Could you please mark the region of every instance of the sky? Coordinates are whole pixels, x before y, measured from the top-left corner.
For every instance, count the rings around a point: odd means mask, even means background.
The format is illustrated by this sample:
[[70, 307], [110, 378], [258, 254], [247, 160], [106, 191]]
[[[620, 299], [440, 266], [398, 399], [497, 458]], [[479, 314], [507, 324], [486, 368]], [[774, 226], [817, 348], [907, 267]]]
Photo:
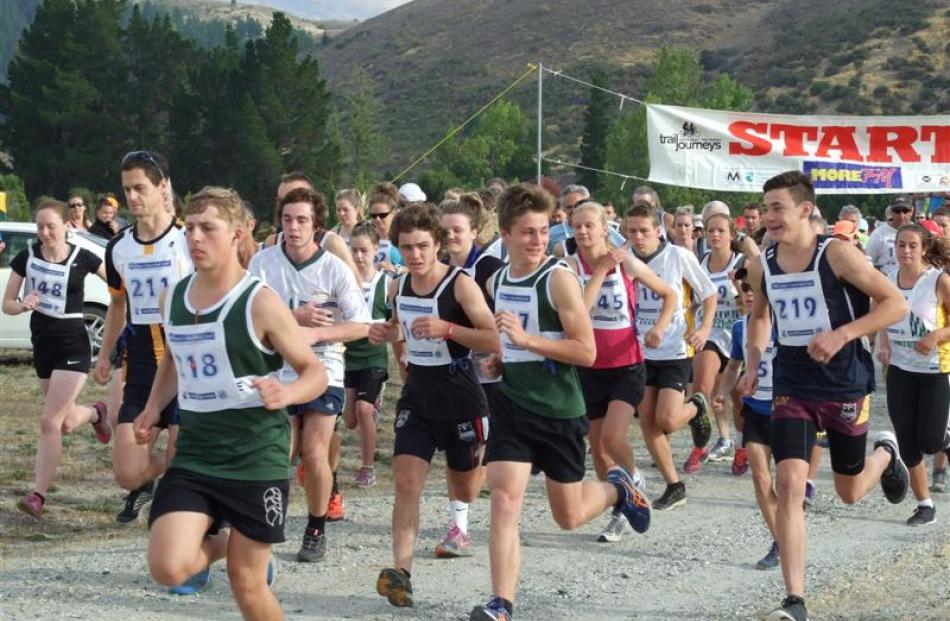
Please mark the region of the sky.
[[[276, 8], [297, 16], [317, 20], [324, 19], [347, 20], [354, 19], [365, 20], [405, 3], [410, 0], [238, 0], [238, 4], [254, 4]], [[231, 0], [217, 0], [221, 2], [228, 2]]]

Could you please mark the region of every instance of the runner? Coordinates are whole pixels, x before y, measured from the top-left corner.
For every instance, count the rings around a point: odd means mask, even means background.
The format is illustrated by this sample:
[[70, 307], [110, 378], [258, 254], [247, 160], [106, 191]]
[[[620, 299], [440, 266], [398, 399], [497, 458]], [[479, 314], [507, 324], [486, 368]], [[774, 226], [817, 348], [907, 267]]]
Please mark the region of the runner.
[[900, 227], [913, 221], [914, 206], [906, 197], [898, 196], [887, 209], [887, 221], [878, 223], [867, 242], [866, 251], [868, 256], [875, 267], [886, 274], [888, 274], [897, 267], [894, 247], [897, 231]]
[[[388, 359], [385, 345], [373, 345], [365, 338], [347, 344], [344, 356], [345, 363], [344, 382], [346, 397], [343, 417], [348, 430], [359, 429], [361, 465], [354, 478], [354, 483], [360, 487], [370, 487], [376, 484], [375, 466], [376, 428], [383, 390], [388, 379]], [[392, 274], [374, 267], [373, 261], [379, 246], [378, 233], [373, 225], [365, 221], [356, 225], [351, 233], [350, 242], [352, 256], [360, 274], [364, 299], [373, 322], [389, 319], [386, 297], [392, 278]]]
[[[483, 225], [492, 218], [484, 213], [484, 206], [478, 194], [462, 194], [457, 200], [443, 201], [439, 208], [441, 215], [441, 226], [445, 232], [445, 255], [449, 265], [461, 268], [474, 279], [486, 300], [490, 299], [485, 288], [488, 278], [505, 265], [500, 259], [481, 252], [475, 243]], [[469, 556], [473, 553], [471, 539], [468, 532], [469, 504], [454, 497], [449, 488], [449, 529], [442, 541], [435, 547], [435, 555], [440, 558], [450, 558]], [[489, 415], [492, 411], [499, 387], [499, 378], [490, 378], [481, 372], [479, 361], [485, 358], [486, 354], [472, 354], [476, 365], [476, 374], [487, 400]]]
[[774, 243], [762, 255], [761, 261], [750, 263], [748, 281], [756, 292], [752, 314], [747, 324], [747, 369], [738, 386], [745, 396], [754, 395], [759, 364], [772, 330], [769, 310], [776, 319], [778, 348], [773, 364], [773, 411], [769, 438], [777, 465], [776, 488], [778, 500], [775, 526], [787, 596], [767, 620], [807, 620], [804, 598], [805, 568], [805, 526], [803, 506], [809, 457], [819, 428], [827, 432], [836, 491], [840, 499], [849, 505], [865, 497], [879, 480], [889, 502], [898, 503], [907, 494], [908, 476], [893, 433], [883, 431], [875, 437], [873, 454], [865, 457], [870, 400], [868, 396], [874, 388], [874, 365], [861, 337], [882, 330], [900, 319], [908, 310], [898, 291], [851, 245], [817, 234], [808, 222], [816, 207], [814, 190], [809, 178], [796, 170], [775, 176], [764, 184], [764, 222]]
[[363, 220], [363, 197], [359, 190], [353, 189], [344, 189], [338, 191], [335, 196], [335, 206], [338, 223], [331, 231], [338, 235], [349, 247], [351, 243], [351, 237], [354, 227]]
[[[314, 234], [325, 227], [327, 211], [323, 196], [306, 187], [298, 187], [287, 192], [278, 204], [283, 232], [280, 244], [264, 249], [252, 259], [249, 270], [269, 286], [291, 309], [313, 349], [327, 369], [329, 388], [311, 402], [290, 406], [294, 451], [299, 450], [306, 475], [304, 483], [308, 504], [308, 521], [296, 560], [303, 562], [315, 562], [324, 559], [327, 550], [326, 523], [329, 519], [328, 508], [335, 478], [330, 457], [330, 444], [338, 419], [343, 413], [345, 397], [343, 343], [366, 337], [368, 332], [369, 314], [360, 287], [343, 261], [319, 246]], [[292, 382], [296, 372], [286, 365], [280, 373], [281, 381]]]
[[901, 458], [910, 470], [910, 485], [919, 504], [906, 524], [913, 526], [932, 524], [936, 521], [935, 508], [928, 487], [926, 466], [922, 456], [938, 454], [950, 447], [950, 434], [947, 423], [950, 410], [950, 329], [947, 318], [950, 307], [950, 278], [945, 271], [950, 265], [950, 242], [943, 237], [937, 238], [918, 224], [907, 224], [898, 229], [895, 251], [899, 269], [890, 277], [907, 301], [909, 311], [905, 317], [878, 334], [877, 353], [879, 359], [887, 368], [886, 378], [888, 410], [901, 451]]
[[[52, 199], [41, 199], [35, 211], [38, 241], [17, 254], [10, 263], [11, 273], [4, 293], [2, 309], [5, 314], [14, 315], [32, 311], [30, 322], [33, 363], [44, 397], [35, 462], [33, 490], [17, 502], [18, 509], [37, 518], [42, 517], [48, 491], [55, 478], [62, 456], [62, 435], [71, 433], [87, 422], [92, 424], [98, 441], [107, 445], [111, 436], [106, 404], [98, 400], [90, 407], [77, 405], [76, 400], [86, 381], [91, 361], [91, 344], [83, 322], [84, 286], [86, 274], [95, 274], [105, 281], [105, 271], [102, 260], [91, 252], [67, 242], [68, 206]], [[22, 285], [24, 297], [17, 299]]]
[[[241, 267], [237, 251], [245, 234], [243, 204], [236, 191], [207, 187], [189, 199], [186, 213], [187, 243], [197, 271], [174, 286], [162, 301], [169, 346], [165, 351], [146, 405], [134, 423], [136, 441], [146, 446], [154, 441], [163, 408], [177, 396], [181, 405], [181, 431], [172, 465], [159, 484], [149, 518], [148, 566], [152, 577], [161, 584], [175, 586], [190, 576], [198, 576], [207, 585], [211, 563], [226, 556], [230, 586], [244, 619], [273, 620], [283, 618], [279, 603], [270, 589], [277, 572], [270, 555], [270, 545], [284, 541], [284, 525], [288, 503], [290, 434], [285, 406], [310, 400], [328, 385], [325, 370], [305, 345], [305, 336], [277, 296]], [[284, 363], [294, 369], [298, 379], [284, 384], [271, 375]]]
[[402, 267], [402, 258], [397, 247], [390, 239], [390, 228], [394, 217], [399, 208], [399, 196], [398, 191], [392, 183], [381, 183], [374, 186], [368, 202], [368, 211], [369, 219], [376, 228], [380, 239], [380, 244], [374, 262], [377, 269], [395, 272]]
[[696, 252], [696, 240], [693, 235], [694, 229], [694, 207], [691, 205], [686, 205], [677, 208], [674, 213], [674, 223], [671, 234], [671, 242], [676, 245], [685, 248], [694, 253]]
[[[758, 368], [758, 382], [754, 395], [742, 397], [741, 416], [743, 420], [742, 431], [742, 445], [746, 452], [751, 469], [757, 504], [773, 540], [766, 555], [756, 563], [757, 569], [773, 569], [779, 565], [779, 549], [776, 540], [775, 517], [777, 503], [770, 467], [771, 456], [770, 431], [770, 418], [772, 410], [772, 361], [775, 351], [774, 333], [761, 358]], [[733, 325], [730, 359], [719, 383], [714, 401], [714, 407], [721, 406], [732, 393], [736, 385], [742, 365], [747, 356], [745, 342], [746, 324], [754, 302], [752, 288], [747, 281], [747, 269], [741, 266], [735, 273], [735, 280], [740, 284], [742, 304], [747, 313]]]
[[577, 279], [560, 261], [547, 255], [548, 218], [555, 205], [546, 190], [518, 185], [506, 190], [499, 201], [499, 226], [510, 253], [510, 264], [492, 277], [487, 284], [496, 305], [495, 323], [502, 334], [502, 355], [486, 361], [485, 368], [503, 377], [492, 421], [486, 456], [489, 487], [491, 491], [490, 552], [492, 595], [487, 604], [473, 608], [470, 621], [511, 621], [520, 567], [520, 545], [518, 523], [532, 467], [545, 473], [548, 500], [554, 520], [562, 529], [574, 530], [612, 508], [621, 510], [637, 532], [646, 532], [650, 523], [650, 503], [636, 487], [630, 474], [619, 464], [610, 469], [607, 482], [584, 481], [587, 423], [579, 378], [573, 365], [588, 366], [595, 362], [596, 348], [592, 326]]
[[[578, 368], [589, 425], [588, 439], [597, 477], [606, 481], [608, 470], [618, 463], [630, 473], [636, 487], [646, 495], [644, 479], [636, 467], [633, 450], [628, 439], [629, 428], [645, 390], [645, 374], [642, 354], [636, 328], [637, 284], [642, 294], [664, 300], [657, 321], [643, 337], [646, 348], [657, 348], [676, 309], [677, 294], [641, 261], [623, 249], [613, 248], [608, 244], [606, 212], [597, 202], [585, 202], [574, 209], [571, 219], [579, 252], [565, 261], [578, 274], [584, 287], [584, 301], [591, 317], [598, 354], [591, 368]], [[626, 526], [626, 518], [616, 510], [599, 538], [601, 542], [619, 542]]]
[[114, 434], [113, 467], [117, 485], [129, 491], [123, 509], [116, 517], [117, 522], [125, 524], [135, 521], [141, 508], [152, 499], [155, 479], [163, 473], [174, 453], [178, 424], [178, 408], [175, 399], [169, 400], [158, 425], [169, 430], [165, 456], [154, 453], [152, 447], [137, 443], [131, 425], [145, 406], [165, 343], [159, 300], [164, 290], [192, 271], [193, 267], [182, 228], [174, 219], [173, 194], [167, 162], [157, 153], [142, 150], [127, 153], [121, 161], [121, 177], [128, 207], [136, 223], [125, 229], [108, 243], [105, 258], [107, 279], [111, 296], [103, 330], [102, 343], [93, 376], [101, 385], [107, 383], [112, 372], [112, 357], [120, 334], [124, 329], [126, 339], [123, 398]]
[[[711, 330], [704, 346], [694, 356], [692, 362], [693, 392], [702, 394], [710, 400], [717, 391], [717, 385], [728, 362], [731, 349], [732, 328], [740, 315], [736, 299], [738, 294], [732, 281], [732, 273], [743, 264], [744, 257], [740, 252], [735, 227], [731, 220], [728, 207], [722, 203], [712, 203], [704, 209], [703, 218], [708, 251], [699, 262], [708, 274], [717, 292], [716, 308]], [[698, 473], [704, 461], [723, 461], [733, 456], [734, 444], [731, 438], [730, 423], [725, 404], [718, 408], [713, 408], [719, 437], [711, 450], [695, 447], [683, 467], [685, 473]], [[746, 458], [740, 453], [737, 459], [742, 461]]]
[[393, 316], [388, 322], [371, 324], [369, 339], [374, 345], [403, 338], [407, 341], [409, 370], [396, 410], [393, 468], [395, 495], [392, 517], [393, 567], [381, 570], [376, 584], [377, 592], [396, 607], [413, 606], [411, 575], [413, 555], [419, 527], [420, 499], [431, 460], [437, 449], [445, 452], [448, 485], [453, 498], [470, 503], [477, 495], [483, 482], [479, 446], [487, 429], [487, 403], [470, 358], [470, 351], [498, 351], [499, 343], [490, 311], [476, 283], [463, 270], [439, 263], [437, 259], [444, 237], [436, 207], [422, 203], [405, 206], [393, 219], [391, 234], [408, 269], [391, 287], [388, 297], [393, 303]]
[[[695, 351], [701, 351], [711, 331], [716, 310], [717, 292], [709, 276], [690, 251], [660, 240], [660, 231], [656, 209], [640, 203], [630, 208], [625, 217], [626, 231], [635, 255], [675, 291], [680, 302], [658, 348], [645, 349], [646, 391], [638, 409], [640, 426], [647, 447], [666, 483], [665, 491], [653, 504], [654, 510], [666, 510], [683, 504], [686, 499], [685, 485], [676, 473], [668, 435], [690, 424], [695, 451], [702, 451], [709, 442], [711, 434], [710, 408], [706, 395], [696, 392], [684, 403], [685, 390], [690, 377], [692, 357]], [[638, 296], [637, 327], [642, 346], [646, 334], [652, 329], [661, 311], [661, 297], [641, 289]], [[693, 306], [700, 300], [703, 314], [702, 324], [696, 328]]]

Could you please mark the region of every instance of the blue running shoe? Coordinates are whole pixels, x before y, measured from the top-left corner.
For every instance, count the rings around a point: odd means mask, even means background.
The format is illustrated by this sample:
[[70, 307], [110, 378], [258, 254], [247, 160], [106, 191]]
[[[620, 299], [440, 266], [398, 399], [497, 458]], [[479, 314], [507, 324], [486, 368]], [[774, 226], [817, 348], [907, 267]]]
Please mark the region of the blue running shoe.
[[780, 557], [778, 544], [774, 540], [766, 556], [759, 560], [756, 564], [756, 569], [763, 570], [773, 569], [779, 565], [780, 561]]
[[469, 621], [512, 621], [512, 616], [497, 597], [492, 597], [485, 606], [477, 606], [470, 612]]
[[181, 596], [194, 595], [204, 590], [210, 582], [211, 576], [210, 567], [199, 572], [191, 577], [183, 583], [169, 588], [169, 593]]
[[618, 465], [611, 468], [607, 474], [607, 481], [619, 487], [624, 492], [623, 499], [618, 508], [627, 519], [633, 529], [639, 533], [644, 533], [649, 529], [652, 509], [649, 499], [638, 489], [629, 473], [622, 466]]
[[275, 556], [271, 555], [267, 567], [267, 571], [266, 582], [268, 587], [273, 588], [277, 578], [278, 572], [278, 565], [277, 560]]

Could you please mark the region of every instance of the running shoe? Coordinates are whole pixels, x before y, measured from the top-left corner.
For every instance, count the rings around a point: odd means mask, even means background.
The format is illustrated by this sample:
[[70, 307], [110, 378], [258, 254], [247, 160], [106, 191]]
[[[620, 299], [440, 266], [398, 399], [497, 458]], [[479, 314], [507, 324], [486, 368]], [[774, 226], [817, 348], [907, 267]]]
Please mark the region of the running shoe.
[[683, 469], [684, 472], [690, 474], [697, 473], [702, 469], [702, 464], [706, 459], [709, 452], [707, 449], [700, 447], [694, 447], [691, 451], [688, 459], [684, 462]]
[[930, 487], [930, 491], [936, 493], [942, 493], [946, 491], [947, 487], [947, 473], [946, 469], [934, 469], [932, 476], [932, 483]]
[[686, 503], [685, 485], [681, 482], [670, 484], [669, 483], [661, 497], [653, 502], [653, 509], [659, 511], [668, 510]]
[[889, 464], [882, 474], [880, 480], [882, 489], [888, 501], [893, 504], [898, 504], [905, 498], [909, 485], [909, 473], [904, 463], [900, 457], [897, 441], [893, 433], [888, 431], [882, 431], [877, 434], [873, 445], [875, 449], [882, 447], [890, 454], [891, 459]]
[[615, 465], [608, 470], [607, 481], [617, 486], [623, 490], [623, 499], [619, 506], [619, 510], [629, 522], [635, 532], [644, 533], [649, 529], [652, 510], [650, 500], [636, 486], [632, 477], [623, 466]]
[[807, 478], [805, 485], [805, 491], [803, 503], [803, 509], [811, 506], [814, 504], [817, 493], [816, 487], [813, 481]]
[[766, 617], [766, 621], [809, 621], [803, 598], [795, 596], [788, 596], [783, 601], [781, 607], [774, 610]]
[[328, 522], [334, 522], [343, 520], [345, 516], [345, 511], [343, 498], [341, 493], [338, 491], [330, 495], [326, 517]]
[[95, 433], [96, 439], [103, 444], [108, 444], [111, 438], [111, 427], [110, 429], [107, 413], [107, 407], [105, 403], [101, 401], [96, 401], [92, 406], [96, 411], [98, 415], [98, 422], [92, 423]]
[[374, 468], [371, 466], [362, 466], [356, 473], [354, 477], [354, 483], [359, 487], [363, 487], [363, 488], [375, 486], [376, 482], [376, 477]]
[[469, 621], [512, 621], [512, 616], [497, 597], [493, 597], [483, 606], [476, 606], [470, 614]]
[[773, 569], [779, 565], [780, 561], [779, 548], [777, 542], [773, 541], [767, 554], [756, 563], [756, 569], [763, 570]]
[[917, 506], [912, 515], [906, 522], [909, 526], [917, 526], [928, 525], [936, 523], [935, 507], [929, 506]]
[[181, 584], [169, 588], [168, 593], [181, 596], [195, 595], [206, 589], [211, 580], [210, 566], [194, 575]]
[[685, 402], [692, 403], [697, 407], [697, 414], [691, 419], [689, 423], [691, 430], [694, 446], [701, 448], [706, 446], [711, 438], [712, 430], [712, 423], [709, 417], [710, 406], [706, 396], [702, 393], [697, 392], [692, 394]]
[[607, 525], [599, 536], [597, 541], [603, 543], [614, 543], [621, 540], [627, 525], [627, 521], [621, 513], [612, 513]]
[[130, 492], [126, 497], [124, 507], [116, 517], [116, 522], [120, 524], [129, 524], [137, 520], [141, 509], [146, 505], [152, 501], [154, 494], [154, 481], [150, 481], [139, 488]]
[[731, 439], [720, 437], [717, 440], [713, 448], [709, 452], [707, 456], [707, 461], [723, 461], [728, 459], [733, 456], [734, 448], [734, 444]]
[[36, 518], [42, 518], [45, 501], [36, 492], [32, 492], [25, 496], [18, 501], [16, 506], [21, 511]]
[[748, 471], [749, 467], [748, 459], [746, 449], [743, 447], [737, 447], [735, 452], [731, 469], [733, 475], [739, 477], [744, 475]]
[[327, 542], [325, 533], [321, 533], [314, 529], [305, 529], [302, 544], [296, 558], [298, 562], [318, 562], [325, 559], [327, 552]]
[[267, 569], [266, 582], [268, 587], [273, 588], [278, 575], [278, 564], [277, 559], [272, 553], [268, 562]]
[[395, 568], [386, 568], [381, 571], [378, 577], [376, 586], [378, 594], [387, 598], [390, 604], [397, 607], [409, 607], [413, 606], [413, 598], [411, 582], [409, 576], [405, 571]]
[[462, 531], [457, 525], [453, 523], [443, 540], [436, 546], [435, 551], [436, 558], [455, 558], [472, 556], [474, 553], [470, 536]]

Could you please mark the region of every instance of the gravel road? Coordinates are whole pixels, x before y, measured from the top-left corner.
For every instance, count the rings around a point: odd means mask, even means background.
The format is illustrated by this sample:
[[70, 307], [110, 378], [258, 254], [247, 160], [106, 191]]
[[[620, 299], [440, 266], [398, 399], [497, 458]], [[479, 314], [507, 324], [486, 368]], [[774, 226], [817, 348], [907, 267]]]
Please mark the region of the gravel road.
[[[594, 541], [605, 521], [600, 519], [574, 533], [561, 532], [550, 518], [540, 477], [531, 482], [523, 520], [524, 552], [521, 584], [515, 617], [528, 620], [713, 619], [757, 619], [784, 596], [780, 571], [758, 572], [753, 566], [771, 542], [756, 508], [750, 475], [733, 478], [726, 462], [706, 465], [700, 474], [686, 477], [688, 503], [669, 512], [655, 513], [651, 530], [641, 537], [629, 532], [620, 544], [600, 544]], [[487, 539], [488, 500], [472, 504], [471, 530], [476, 543], [475, 557], [455, 560], [434, 560], [433, 549], [444, 529], [446, 501], [441, 477], [432, 476], [423, 501], [422, 530], [413, 574], [416, 608], [396, 611], [374, 592], [375, 576], [390, 560], [389, 520], [392, 498], [390, 488], [348, 493], [346, 521], [329, 526], [330, 556], [322, 565], [300, 565], [293, 560], [306, 517], [299, 488], [294, 487], [287, 543], [276, 547], [281, 569], [276, 589], [288, 619], [467, 619], [467, 612], [489, 594]], [[910, 496], [901, 506], [888, 505], [879, 489], [855, 506], [846, 506], [835, 498], [826, 454], [818, 481], [818, 500], [808, 513], [809, 543], [807, 598], [813, 620], [947, 620], [950, 614], [950, 494], [936, 495], [938, 524], [914, 529], [903, 524], [915, 505]], [[13, 621], [41, 619], [152, 620], [238, 619], [222, 562], [214, 567], [212, 585], [200, 596], [181, 598], [164, 594], [146, 575], [144, 526], [104, 534], [101, 539], [65, 543], [22, 543], [5, 549], [0, 574], [0, 618]], [[660, 477], [642, 449], [637, 452], [652, 495], [661, 491]], [[872, 429], [889, 428], [881, 392], [874, 397]], [[673, 439], [678, 461], [688, 454], [688, 430]], [[634, 429], [635, 448], [644, 446]]]

